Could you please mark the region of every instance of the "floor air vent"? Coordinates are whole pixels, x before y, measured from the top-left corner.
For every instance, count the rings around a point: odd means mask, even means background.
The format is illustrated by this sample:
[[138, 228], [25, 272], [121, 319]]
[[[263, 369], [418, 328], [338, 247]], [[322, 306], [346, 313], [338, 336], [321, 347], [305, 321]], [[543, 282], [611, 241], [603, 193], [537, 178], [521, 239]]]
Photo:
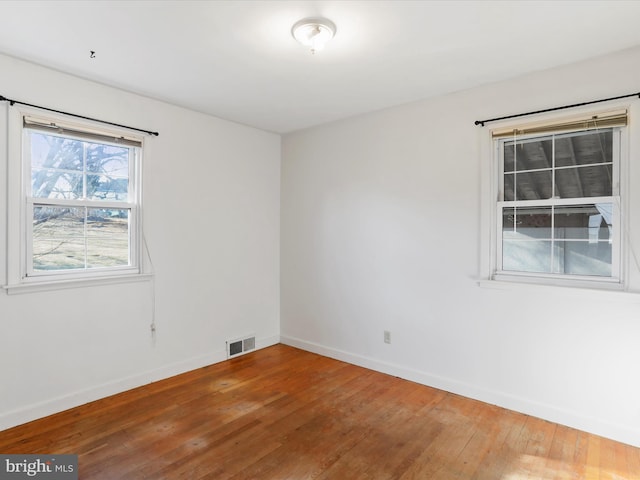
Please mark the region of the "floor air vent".
[[227, 358], [231, 358], [255, 350], [255, 336], [249, 336], [245, 337], [227, 341]]

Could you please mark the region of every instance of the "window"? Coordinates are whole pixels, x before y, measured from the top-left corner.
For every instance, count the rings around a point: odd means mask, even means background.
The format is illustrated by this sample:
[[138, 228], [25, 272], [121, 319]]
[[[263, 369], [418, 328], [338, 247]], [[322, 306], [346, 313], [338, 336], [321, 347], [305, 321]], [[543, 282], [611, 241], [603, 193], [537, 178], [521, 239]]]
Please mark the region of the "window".
[[620, 175], [622, 152], [622, 140], [626, 123], [626, 112], [614, 112], [574, 122], [505, 131], [493, 132], [498, 165], [495, 261], [494, 277], [501, 279], [525, 278], [552, 279], [563, 281], [594, 281], [621, 283], [620, 263], [622, 242]]
[[97, 128], [92, 125], [67, 124], [60, 120], [20, 113], [21, 151], [19, 155], [22, 180], [19, 206], [20, 240], [13, 244], [19, 243], [20, 265], [14, 265], [14, 277], [19, 271], [19, 280], [10, 278], [10, 283], [19, 284], [91, 278], [139, 273], [139, 177], [142, 143], [139, 138]]

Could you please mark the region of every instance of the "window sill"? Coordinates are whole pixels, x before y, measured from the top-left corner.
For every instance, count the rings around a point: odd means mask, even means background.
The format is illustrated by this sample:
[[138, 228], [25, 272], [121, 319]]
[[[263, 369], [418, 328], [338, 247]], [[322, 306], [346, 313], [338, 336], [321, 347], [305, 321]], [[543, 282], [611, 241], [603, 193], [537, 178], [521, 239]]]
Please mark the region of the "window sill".
[[155, 276], [152, 274], [126, 274], [122, 275], [105, 276], [97, 278], [80, 278], [64, 280], [50, 281], [44, 281], [29, 283], [14, 284], [5, 285], [2, 287], [9, 295], [16, 294], [32, 293], [65, 289], [87, 287], [136, 282], [149, 281]]
[[501, 272], [493, 275], [493, 281], [509, 283], [514, 283], [572, 288], [601, 290], [612, 291], [624, 291], [624, 286], [619, 280], [611, 278], [604, 278], [581, 276], [575, 276], [571, 278], [564, 277], [560, 279], [556, 276], [540, 274], [541, 275], [529, 274], [507, 273]]
[[511, 291], [524, 291], [544, 293], [547, 294], [552, 293], [564, 297], [585, 297], [596, 298], [618, 302], [640, 303], [640, 292], [625, 290], [624, 286], [618, 283], [594, 282], [583, 282], [575, 281], [567, 282], [543, 283], [534, 279], [527, 279], [519, 277], [506, 279], [501, 276], [500, 278], [479, 280], [478, 285], [482, 288]]

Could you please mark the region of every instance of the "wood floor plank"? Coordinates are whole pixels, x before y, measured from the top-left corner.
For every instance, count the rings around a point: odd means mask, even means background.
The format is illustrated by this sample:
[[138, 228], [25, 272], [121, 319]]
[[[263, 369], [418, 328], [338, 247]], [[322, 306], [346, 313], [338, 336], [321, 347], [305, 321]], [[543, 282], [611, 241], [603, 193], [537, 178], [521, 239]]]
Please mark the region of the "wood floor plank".
[[547, 463], [547, 471], [554, 471], [558, 480], [578, 480], [582, 478], [583, 474], [580, 463], [575, 464], [575, 451], [579, 432], [566, 426], [558, 425], [554, 434], [548, 456]]
[[589, 436], [588, 440], [585, 476], [585, 480], [599, 480], [601, 476], [600, 465], [600, 437]]
[[514, 452], [513, 446], [517, 439], [521, 437], [521, 433], [526, 421], [527, 417], [523, 415], [504, 409], [498, 409], [494, 423], [491, 428], [491, 438], [487, 439], [489, 451], [482, 461], [478, 463], [475, 473], [471, 478], [475, 480], [493, 480], [497, 478], [501, 478], [504, 472], [511, 468], [513, 462]]
[[483, 403], [283, 345], [278, 345], [135, 389], [8, 430], [0, 432], [0, 453], [78, 453], [80, 478], [84, 480], [125, 479], [177, 480], [317, 479], [434, 480], [589, 479], [640, 480], [640, 449]]
[[629, 473], [629, 480], [640, 480], [640, 449], [632, 449], [625, 446], [621, 444], [621, 446], [625, 452], [626, 460], [626, 467], [622, 466], [618, 472], [621, 477], [625, 479], [625, 473]]
[[[627, 459], [626, 452], [624, 446], [618, 443], [612, 444], [614, 451], [614, 455], [615, 461], [612, 467], [612, 479], [616, 480], [621, 478], [620, 473], [626, 471], [627, 465]], [[636, 473], [640, 475], [640, 470], [637, 470]]]

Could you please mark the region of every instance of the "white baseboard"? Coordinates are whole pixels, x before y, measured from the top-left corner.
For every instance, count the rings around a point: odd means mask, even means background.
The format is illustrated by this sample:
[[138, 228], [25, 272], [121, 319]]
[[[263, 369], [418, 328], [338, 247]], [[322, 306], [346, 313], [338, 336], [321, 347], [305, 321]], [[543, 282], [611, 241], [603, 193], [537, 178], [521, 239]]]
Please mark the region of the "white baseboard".
[[624, 425], [613, 424], [597, 418], [587, 417], [583, 415], [551, 405], [534, 402], [524, 398], [435, 375], [403, 366], [344, 351], [294, 337], [281, 335], [280, 339], [281, 343], [366, 368], [460, 395], [546, 420], [631, 445], [635, 447], [640, 447], [640, 432], [629, 428]]
[[[160, 380], [227, 360], [226, 351], [222, 349], [207, 354], [191, 358], [128, 377], [64, 395], [8, 412], [0, 414], [0, 431], [97, 400]], [[279, 343], [280, 339], [278, 335], [256, 339], [256, 351]]]
[[271, 346], [275, 345], [280, 343], [280, 335], [274, 335], [269, 337], [263, 338], [256, 338], [256, 350], [262, 349]]

